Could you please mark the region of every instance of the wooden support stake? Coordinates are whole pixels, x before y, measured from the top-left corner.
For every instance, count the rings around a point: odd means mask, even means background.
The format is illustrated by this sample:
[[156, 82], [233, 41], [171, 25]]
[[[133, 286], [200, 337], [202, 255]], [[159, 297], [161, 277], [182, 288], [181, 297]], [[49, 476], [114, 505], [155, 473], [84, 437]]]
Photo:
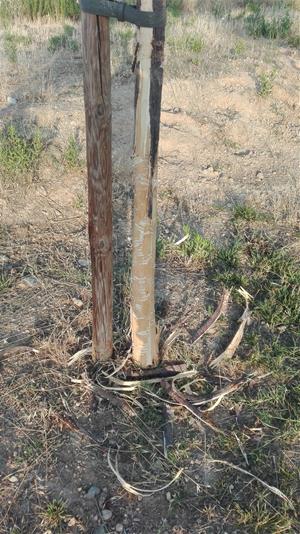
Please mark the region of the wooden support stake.
[[[154, 366], [158, 363], [158, 338], [155, 319], [155, 283], [156, 233], [157, 199], [157, 159], [159, 138], [163, 71], [162, 65], [163, 61], [165, 32], [165, 28], [139, 28], [137, 36], [137, 45], [135, 63], [136, 72], [135, 127], [135, 158], [134, 171], [135, 189], [133, 235], [132, 277], [131, 284], [131, 323], [134, 361], [143, 368]], [[139, 8], [145, 11], [152, 11], [161, 10], [165, 13], [166, 5], [166, 0], [139, 0], [137, 3]]]
[[86, 126], [87, 159], [88, 175], [89, 232], [91, 256], [92, 279], [93, 325], [93, 360], [108, 360], [112, 354], [112, 166], [111, 143], [111, 84], [109, 22], [108, 18], [82, 13], [82, 29]]

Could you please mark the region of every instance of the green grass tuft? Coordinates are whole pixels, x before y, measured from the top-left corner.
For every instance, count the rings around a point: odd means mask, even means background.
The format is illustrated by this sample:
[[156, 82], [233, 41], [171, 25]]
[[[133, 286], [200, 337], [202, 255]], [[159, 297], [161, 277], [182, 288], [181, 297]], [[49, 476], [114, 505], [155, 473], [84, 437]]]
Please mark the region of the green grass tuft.
[[292, 18], [287, 8], [277, 14], [273, 13], [271, 17], [267, 17], [261, 7], [257, 4], [252, 6], [252, 12], [246, 19], [246, 28], [250, 36], [257, 38], [263, 37], [269, 39], [286, 38], [289, 36], [292, 26]]
[[25, 18], [33, 20], [46, 16], [50, 16], [56, 18], [70, 18], [79, 17], [80, 13], [80, 9], [76, 0], [1, 0], [0, 5], [0, 18], [6, 22], [19, 17]]
[[30, 45], [32, 41], [30, 37], [28, 37], [16, 34], [9, 31], [5, 31], [3, 38], [3, 43], [4, 51], [8, 59], [12, 63], [17, 63], [17, 55], [19, 46], [26, 46]]
[[32, 177], [37, 170], [38, 166], [44, 146], [40, 130], [35, 127], [32, 132], [24, 131], [20, 132], [14, 124], [8, 124], [0, 133], [0, 173], [4, 181], [14, 180], [24, 176], [28, 182], [28, 177]]
[[66, 507], [62, 500], [56, 500], [56, 499], [49, 503], [46, 509], [42, 515], [45, 523], [50, 527], [55, 528], [59, 528], [66, 519], [67, 517], [67, 512]]
[[260, 216], [254, 208], [246, 204], [237, 204], [234, 206], [233, 213], [233, 220], [237, 221], [239, 220], [243, 220], [248, 222], [252, 221], [256, 221], [260, 219], [261, 218]]
[[70, 50], [74, 52], [79, 51], [79, 45], [76, 39], [73, 38], [74, 33], [76, 28], [68, 25], [64, 25], [63, 33], [53, 36], [49, 38], [48, 47], [49, 52], [53, 54], [58, 51], [62, 49]]
[[77, 168], [81, 166], [81, 161], [80, 156], [81, 148], [79, 143], [75, 136], [71, 135], [68, 140], [66, 148], [63, 155], [63, 159], [66, 166], [71, 169]]
[[261, 73], [258, 77], [257, 90], [257, 94], [262, 97], [266, 97], [270, 95], [272, 93], [275, 74], [273, 73]]

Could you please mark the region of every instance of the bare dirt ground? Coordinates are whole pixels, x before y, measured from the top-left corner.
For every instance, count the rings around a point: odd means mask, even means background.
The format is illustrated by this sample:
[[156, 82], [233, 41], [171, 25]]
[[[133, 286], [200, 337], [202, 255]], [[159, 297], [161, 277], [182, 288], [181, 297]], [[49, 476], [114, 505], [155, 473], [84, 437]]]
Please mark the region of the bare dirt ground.
[[[299, 532], [299, 465], [300, 459], [298, 414], [299, 388], [299, 301], [292, 310], [286, 303], [298, 292], [299, 274], [288, 284], [287, 295], [273, 302], [273, 295], [293, 270], [299, 250], [299, 85], [300, 57], [294, 47], [244, 37], [246, 45], [238, 55], [231, 50], [238, 38], [231, 27], [221, 57], [209, 56], [197, 65], [176, 57], [168, 40], [166, 72], [162, 111], [159, 168], [159, 246], [157, 274], [157, 313], [165, 337], [176, 328], [181, 332], [168, 357], [181, 358], [202, 371], [203, 381], [196, 390], [204, 395], [254, 371], [262, 378], [252, 377], [245, 389], [224, 400], [208, 419], [220, 432], [204, 426], [176, 406], [174, 410], [174, 446], [165, 459], [162, 442], [164, 420], [159, 402], [142, 395], [133, 398], [142, 405], [116, 406], [89, 391], [83, 378], [97, 382], [100, 371], [87, 358], [68, 368], [69, 356], [89, 345], [91, 308], [84, 144], [85, 132], [80, 50], [46, 51], [49, 37], [62, 30], [59, 23], [48, 22], [43, 26], [19, 23], [18, 33], [31, 36], [32, 42], [18, 51], [18, 61], [12, 64], [1, 50], [0, 119], [2, 128], [9, 122], [36, 125], [41, 131], [45, 146], [38, 170], [29, 180], [1, 182], [0, 222], [1, 312], [0, 341], [1, 402], [0, 483], [0, 533], [114, 533], [139, 534], [264, 533]], [[128, 310], [128, 291], [132, 200], [131, 165], [134, 81], [125, 51], [122, 66], [113, 52], [113, 123], [115, 278], [115, 351], [117, 360], [125, 356], [130, 345]], [[254, 297], [253, 321], [235, 359], [217, 374], [208, 370], [207, 359], [223, 351], [236, 328], [243, 302], [233, 290], [229, 310], [217, 328], [192, 347], [189, 336], [214, 311], [224, 286], [237, 288], [242, 284]], [[108, 465], [108, 450], [114, 459], [119, 449], [119, 469], [125, 479], [138, 487], [157, 488], [167, 483], [183, 468], [183, 475], [169, 488], [146, 499], [126, 493]], [[174, 244], [186, 234], [186, 225], [219, 251], [214, 259], [178, 254]], [[286, 502], [252, 477], [212, 461], [218, 459], [239, 466], [286, 494]], [[288, 255], [289, 270], [278, 280], [274, 253], [279, 250]], [[79, 143], [76, 165], [66, 164], [65, 153], [70, 135]], [[264, 75], [273, 87], [259, 95]], [[8, 97], [15, 99], [8, 110]]]

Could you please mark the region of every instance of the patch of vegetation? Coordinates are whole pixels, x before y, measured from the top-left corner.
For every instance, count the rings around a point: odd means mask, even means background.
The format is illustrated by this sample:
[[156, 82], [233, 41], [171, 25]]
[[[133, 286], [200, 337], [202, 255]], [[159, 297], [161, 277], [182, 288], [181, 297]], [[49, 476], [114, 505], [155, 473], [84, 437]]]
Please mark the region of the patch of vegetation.
[[262, 97], [266, 97], [270, 95], [272, 93], [273, 87], [273, 83], [275, 74], [273, 72], [271, 73], [261, 73], [258, 77], [257, 90], [257, 94]]
[[212, 258], [214, 254], [214, 246], [210, 240], [206, 239], [202, 236], [196, 231], [191, 228], [187, 225], [183, 225], [183, 232], [189, 237], [178, 247], [179, 255], [189, 260], [193, 260], [202, 262], [206, 262]]
[[247, 48], [246, 45], [245, 41], [241, 39], [238, 39], [235, 44], [233, 48], [233, 51], [234, 55], [239, 56], [241, 56], [245, 54]]
[[0, 292], [4, 291], [5, 290], [10, 287], [10, 280], [8, 276], [2, 273], [0, 273]]
[[63, 156], [63, 160], [66, 166], [71, 169], [77, 168], [81, 166], [81, 161], [80, 156], [81, 148], [79, 143], [76, 137], [72, 135], [71, 135], [68, 140]]
[[253, 207], [249, 206], [246, 204], [236, 204], [233, 210], [233, 218], [235, 221], [242, 220], [249, 222], [252, 221], [256, 221], [260, 219], [261, 217]]
[[0, 7], [0, 18], [5, 21], [9, 21], [18, 17], [26, 18], [33, 20], [46, 16], [50, 16], [56, 18], [77, 18], [80, 14], [80, 9], [76, 0], [1, 0]]
[[293, 34], [289, 36], [288, 41], [288, 45], [295, 48], [299, 49], [300, 47], [300, 35], [294, 34]]
[[191, 52], [194, 54], [200, 54], [205, 47], [205, 43], [201, 36], [197, 35], [188, 35], [178, 38], [170, 37], [168, 40], [168, 44], [173, 48], [178, 50], [182, 50], [187, 52]]
[[3, 45], [5, 53], [8, 59], [12, 63], [17, 63], [17, 54], [19, 46], [26, 46], [30, 45], [32, 41], [30, 37], [20, 35], [7, 31], [3, 34]]
[[183, 8], [183, 1], [181, 0], [167, 0], [167, 8], [169, 13], [174, 17], [178, 17], [181, 15]]
[[67, 517], [67, 512], [66, 507], [62, 500], [54, 500], [49, 503], [46, 509], [42, 514], [43, 519], [45, 524], [49, 527], [58, 528], [66, 521]]
[[40, 131], [36, 126], [33, 130], [17, 128], [15, 124], [8, 124], [0, 133], [0, 173], [4, 181], [12, 179], [16, 179], [22, 176], [26, 178], [31, 177], [36, 173], [44, 147], [44, 145]]
[[201, 37], [197, 36], [188, 36], [185, 41], [185, 46], [186, 48], [194, 53], [201, 53], [205, 45], [203, 40]]
[[255, 274], [255, 288], [258, 292], [259, 300], [255, 308], [256, 313], [259, 318], [267, 323], [271, 329], [279, 329], [282, 331], [288, 328], [296, 332], [300, 321], [300, 268], [298, 263], [283, 250], [271, 244], [268, 240], [254, 237], [247, 245], [248, 253], [250, 264]]
[[263, 37], [269, 39], [286, 38], [289, 36], [292, 26], [292, 18], [289, 11], [286, 9], [273, 14], [269, 17], [267, 17], [262, 7], [259, 4], [253, 3], [248, 5], [251, 9], [252, 13], [246, 17], [246, 28], [249, 34], [250, 35], [256, 38]]
[[75, 32], [75, 28], [66, 24], [63, 29], [63, 33], [53, 36], [49, 38], [48, 49], [52, 54], [62, 49], [66, 49], [75, 52], [79, 50], [79, 45], [76, 39], [73, 38]]

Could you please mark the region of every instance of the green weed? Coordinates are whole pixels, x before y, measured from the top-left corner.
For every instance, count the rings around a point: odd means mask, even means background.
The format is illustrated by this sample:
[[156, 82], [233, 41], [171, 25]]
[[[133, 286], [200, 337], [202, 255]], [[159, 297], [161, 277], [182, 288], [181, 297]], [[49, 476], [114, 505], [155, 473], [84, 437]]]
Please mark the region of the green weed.
[[214, 247], [211, 241], [203, 237], [196, 231], [192, 229], [187, 225], [184, 225], [183, 228], [184, 234], [188, 235], [188, 238], [178, 247], [179, 251], [179, 255], [189, 260], [194, 260], [197, 262], [206, 262], [212, 259], [215, 251]]
[[81, 165], [81, 161], [80, 156], [81, 148], [76, 137], [72, 135], [69, 138], [63, 155], [63, 159], [65, 164], [68, 168], [73, 169], [78, 167]]
[[186, 48], [194, 53], [200, 53], [203, 49], [205, 45], [204, 41], [201, 37], [197, 36], [188, 36], [185, 40], [185, 46]]
[[262, 37], [270, 39], [287, 38], [291, 30], [292, 24], [292, 19], [288, 10], [285, 10], [278, 14], [274, 14], [268, 19], [262, 9], [259, 5], [255, 4], [252, 8], [252, 12], [246, 19], [246, 29], [250, 35], [256, 38]]
[[32, 132], [24, 131], [20, 132], [14, 124], [10, 124], [0, 132], [0, 172], [4, 180], [11, 179], [15, 179], [22, 176], [26, 177], [31, 176], [37, 171], [38, 166], [44, 146], [42, 139], [40, 130], [36, 127]]
[[66, 49], [75, 52], [79, 50], [79, 45], [77, 41], [73, 37], [75, 31], [74, 27], [65, 24], [62, 35], [60, 34], [50, 37], [48, 44], [48, 50], [53, 54], [58, 51], [62, 49]]
[[262, 97], [266, 97], [270, 95], [272, 93], [274, 77], [274, 73], [261, 73], [258, 77], [257, 90], [257, 94]]
[[32, 41], [30, 37], [28, 37], [12, 33], [8, 31], [4, 33], [3, 40], [3, 44], [5, 53], [8, 59], [12, 63], [17, 63], [17, 54], [19, 46], [26, 46], [30, 45]]
[[181, 15], [183, 8], [183, 4], [182, 0], [167, 0], [167, 7], [169, 14], [170, 14], [174, 17], [178, 17]]
[[0, 292], [4, 291], [5, 290], [10, 287], [11, 284], [10, 281], [9, 277], [7, 275], [3, 274], [0, 273]]
[[67, 513], [65, 505], [62, 500], [54, 500], [49, 503], [46, 509], [42, 514], [45, 523], [50, 527], [55, 528], [59, 528], [66, 519], [67, 517]]
[[241, 39], [237, 40], [233, 48], [233, 51], [234, 55], [239, 56], [244, 55], [247, 49], [245, 41]]
[[261, 218], [260, 217], [260, 216], [254, 208], [246, 204], [237, 204], [234, 206], [233, 213], [233, 220], [237, 221], [242, 220], [249, 222], [252, 221], [256, 221]]
[[80, 9], [76, 0], [1, 0], [0, 9], [0, 18], [5, 21], [9, 21], [18, 17], [26, 18], [33, 20], [46, 16], [51, 16], [55, 18], [69, 18], [78, 17], [80, 13]]

